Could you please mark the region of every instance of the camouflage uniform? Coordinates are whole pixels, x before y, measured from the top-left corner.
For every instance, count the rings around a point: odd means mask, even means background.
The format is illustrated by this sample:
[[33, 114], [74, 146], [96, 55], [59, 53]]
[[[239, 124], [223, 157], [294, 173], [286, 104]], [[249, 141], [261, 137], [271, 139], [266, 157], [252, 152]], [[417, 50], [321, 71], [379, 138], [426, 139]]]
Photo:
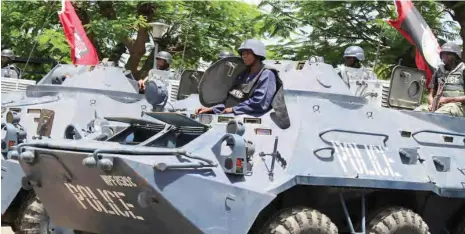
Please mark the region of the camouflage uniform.
[[[465, 96], [465, 65], [462, 61], [451, 71], [444, 71], [440, 69], [434, 74], [428, 88], [436, 91], [438, 87], [438, 81], [439, 79], [445, 82], [442, 97], [454, 97]], [[434, 113], [441, 113], [461, 117], [465, 117], [465, 104], [460, 102], [453, 102], [440, 105], [438, 109]], [[444, 52], [450, 52], [456, 54], [460, 60], [461, 58], [461, 52], [459, 47], [454, 43], [448, 42], [443, 45], [441, 53]], [[416, 108], [415, 111], [428, 111], [428, 104], [424, 104]]]
[[[446, 72], [444, 73], [440, 71], [436, 72], [433, 76], [428, 88], [436, 90], [438, 86], [438, 78], [443, 78], [446, 82], [444, 86], [443, 93], [442, 97], [448, 97], [465, 96], [465, 77], [464, 73], [465, 69], [465, 65], [462, 61], [462, 63], [458, 65], [458, 69], [454, 69], [454, 73]], [[456, 102], [443, 104], [434, 112], [439, 113], [447, 114], [455, 116], [465, 117], [465, 103]], [[416, 108], [415, 111], [428, 111], [428, 104], [424, 104]]]

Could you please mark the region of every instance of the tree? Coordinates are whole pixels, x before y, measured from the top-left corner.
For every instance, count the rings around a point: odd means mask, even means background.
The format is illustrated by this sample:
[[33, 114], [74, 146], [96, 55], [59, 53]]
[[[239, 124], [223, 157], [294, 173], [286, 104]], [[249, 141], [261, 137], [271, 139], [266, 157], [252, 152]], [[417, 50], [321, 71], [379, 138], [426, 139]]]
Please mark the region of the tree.
[[[171, 26], [159, 42], [159, 50], [166, 50], [173, 54], [175, 68], [196, 68], [201, 58], [206, 61], [214, 61], [221, 50], [235, 50], [244, 39], [258, 37], [261, 24], [253, 20], [262, 13], [249, 4], [238, 2], [208, 2], [198, 2], [134, 1], [123, 2], [101, 1], [94, 2], [86, 1], [75, 1], [73, 4], [85, 28], [89, 38], [98, 51], [100, 59], [107, 57], [117, 60], [127, 49], [130, 56], [125, 68], [132, 71], [136, 77], [144, 77], [153, 64], [153, 52], [147, 57], [145, 44], [150, 41], [149, 34], [150, 28], [148, 22], [163, 20]], [[2, 3], [2, 46], [12, 48], [17, 55], [27, 56], [32, 52], [32, 57], [51, 57], [66, 63], [71, 61], [68, 46], [58, 19], [57, 12], [61, 7], [60, 2], [28, 1], [16, 2], [10, 1]], [[184, 52], [184, 61], [180, 60]]]
[[[451, 18], [459, 23], [460, 27], [460, 33], [462, 40], [462, 44], [465, 44], [465, 2], [463, 1], [440, 1], [445, 5], [446, 9], [443, 10], [448, 13], [451, 17]], [[462, 58], [465, 58], [465, 50], [462, 50]]]
[[[414, 52], [414, 47], [391, 26], [387, 24], [386, 19], [396, 18], [393, 2], [380, 1], [347, 1], [343, 2], [327, 1], [286, 1], [280, 2], [267, 0], [258, 5], [262, 7], [266, 6], [271, 7], [271, 14], [260, 16], [256, 19], [263, 21], [262, 33], [266, 33], [271, 37], [276, 35], [285, 38], [289, 41], [275, 46], [271, 49], [281, 52], [276, 54], [295, 60], [307, 59], [311, 55], [323, 55], [326, 62], [335, 65], [343, 61], [342, 55], [345, 48], [350, 45], [359, 45], [364, 48], [367, 59], [372, 67], [376, 62], [375, 70], [379, 78], [385, 79], [389, 78], [392, 67], [401, 60], [403, 65], [415, 67]], [[423, 1], [414, 3], [435, 34], [440, 40], [457, 38], [458, 34], [454, 32], [449, 32], [446, 25], [440, 23], [439, 16], [444, 13], [441, 5], [433, 1]], [[300, 29], [304, 27], [311, 27], [309, 32]], [[378, 61], [375, 59], [379, 56]]]

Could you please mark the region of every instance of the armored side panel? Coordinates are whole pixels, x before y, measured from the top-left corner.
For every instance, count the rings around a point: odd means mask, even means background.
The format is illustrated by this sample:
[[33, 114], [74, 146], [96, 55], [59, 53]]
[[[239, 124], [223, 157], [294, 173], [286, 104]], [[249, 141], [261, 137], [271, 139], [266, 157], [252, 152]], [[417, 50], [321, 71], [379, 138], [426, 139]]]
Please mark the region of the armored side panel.
[[399, 108], [408, 109], [413, 109], [420, 105], [422, 101], [422, 97], [424, 89], [425, 75], [423, 71], [413, 68], [406, 67], [402, 66], [395, 66], [392, 72], [391, 79], [389, 96], [388, 100], [390, 106]]
[[389, 89], [388, 91], [390, 81], [380, 80], [353, 80], [349, 82], [349, 88], [354, 96], [363, 97], [368, 99], [370, 103], [375, 103], [380, 106], [387, 107], [387, 101], [388, 95]]
[[194, 94], [198, 94], [198, 87], [201, 79], [204, 73], [203, 71], [189, 70], [185, 70], [181, 75], [177, 97], [176, 100], [181, 100], [187, 98], [189, 95]]
[[21, 189], [21, 183], [24, 173], [18, 161], [17, 160], [5, 159], [2, 156], [1, 163], [1, 184], [2, 188], [1, 193], [1, 208], [2, 216], [10, 205], [13, 200]]
[[52, 81], [63, 76], [73, 77], [74, 76], [89, 71], [90, 67], [91, 66], [81, 65], [63, 64], [59, 64], [56, 66], [39, 81], [36, 83], [39, 85], [48, 84], [52, 84]]
[[302, 62], [297, 61], [287, 60], [264, 60], [263, 63], [269, 66], [273, 67], [280, 72], [286, 72], [292, 70], [300, 70], [298, 65]]

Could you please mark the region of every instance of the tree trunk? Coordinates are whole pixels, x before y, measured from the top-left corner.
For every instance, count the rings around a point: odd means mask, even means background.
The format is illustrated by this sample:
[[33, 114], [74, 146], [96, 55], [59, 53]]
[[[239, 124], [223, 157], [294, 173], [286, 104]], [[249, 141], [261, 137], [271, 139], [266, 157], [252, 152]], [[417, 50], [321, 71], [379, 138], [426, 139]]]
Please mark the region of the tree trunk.
[[[149, 38], [148, 28], [144, 28], [140, 27], [137, 33], [137, 37], [133, 44], [132, 43], [132, 48], [129, 48], [130, 56], [126, 65], [126, 69], [131, 70], [134, 75], [136, 79], [141, 79], [140, 74], [137, 69], [139, 64], [142, 57], [146, 53], [145, 44]], [[138, 6], [138, 15], [142, 15], [146, 17], [147, 22], [151, 22], [153, 18], [155, 11], [155, 5], [151, 3], [143, 3]]]
[[143, 67], [140, 70], [137, 75], [138, 75], [138, 77], [142, 79], [146, 77], [147, 76], [149, 71], [153, 68], [154, 58], [154, 50], [155, 52], [154, 48], [149, 55], [144, 63]]

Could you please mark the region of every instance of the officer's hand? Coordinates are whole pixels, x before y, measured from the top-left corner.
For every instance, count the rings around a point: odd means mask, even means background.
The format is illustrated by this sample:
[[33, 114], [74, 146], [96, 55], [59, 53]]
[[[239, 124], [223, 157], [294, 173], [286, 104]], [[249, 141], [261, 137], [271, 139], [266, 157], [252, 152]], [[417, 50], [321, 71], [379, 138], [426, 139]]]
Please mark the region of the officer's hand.
[[226, 108], [222, 113], [224, 114], [233, 113], [233, 109], [231, 108]]
[[199, 107], [201, 108], [197, 108], [195, 112], [195, 114], [200, 114], [213, 112], [213, 109], [211, 108], [203, 107]]
[[444, 104], [454, 102], [454, 98], [450, 97], [441, 97], [439, 101], [439, 104]]
[[138, 82], [139, 88], [140, 90], [144, 90], [145, 88], [145, 84], [143, 80], [139, 80]]

